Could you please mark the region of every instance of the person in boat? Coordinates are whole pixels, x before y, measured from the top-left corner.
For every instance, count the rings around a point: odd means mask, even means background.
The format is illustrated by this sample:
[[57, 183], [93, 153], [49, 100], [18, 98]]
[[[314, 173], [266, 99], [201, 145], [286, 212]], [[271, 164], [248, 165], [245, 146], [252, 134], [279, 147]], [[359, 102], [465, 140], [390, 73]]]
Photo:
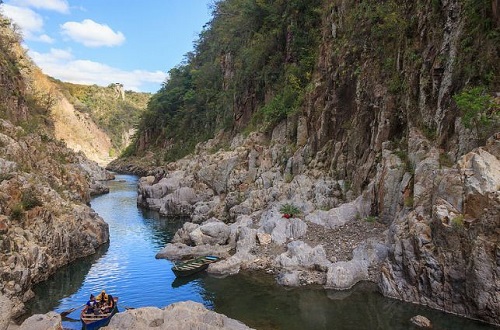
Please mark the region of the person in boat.
[[106, 290], [102, 290], [100, 294], [96, 297], [96, 299], [100, 307], [105, 306], [107, 304], [108, 300], [108, 296], [105, 291]]
[[97, 309], [97, 302], [95, 296], [92, 294], [91, 294], [89, 299], [87, 303], [86, 302], [85, 313], [90, 314], [95, 313], [95, 312]]
[[115, 305], [114, 297], [113, 299], [112, 295], [107, 295], [107, 303], [104, 303], [102, 307], [101, 306], [101, 311], [104, 313], [108, 313], [112, 312], [113, 309]]

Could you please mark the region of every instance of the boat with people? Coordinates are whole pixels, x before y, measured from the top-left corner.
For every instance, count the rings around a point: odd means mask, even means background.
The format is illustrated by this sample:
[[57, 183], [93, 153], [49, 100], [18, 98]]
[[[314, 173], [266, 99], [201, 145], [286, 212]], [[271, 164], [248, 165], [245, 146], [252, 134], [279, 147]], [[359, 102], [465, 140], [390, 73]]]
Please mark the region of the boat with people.
[[82, 322], [83, 329], [88, 330], [94, 330], [107, 325], [110, 321], [113, 315], [118, 312], [118, 298], [108, 294], [106, 294], [104, 290], [96, 297], [93, 295], [91, 295], [89, 300], [85, 306], [82, 310], [80, 314], [80, 318]]
[[174, 274], [178, 277], [183, 277], [191, 275], [197, 273], [206, 269], [210, 264], [220, 260], [221, 258], [216, 256], [212, 256], [208, 255], [209, 256], [203, 256], [183, 261], [177, 263], [171, 268]]

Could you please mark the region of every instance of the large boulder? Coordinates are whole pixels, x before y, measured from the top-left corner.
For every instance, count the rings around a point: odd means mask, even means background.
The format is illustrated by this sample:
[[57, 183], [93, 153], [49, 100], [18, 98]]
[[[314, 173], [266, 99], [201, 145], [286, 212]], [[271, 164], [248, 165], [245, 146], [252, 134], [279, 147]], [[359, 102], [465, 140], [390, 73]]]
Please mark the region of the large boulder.
[[270, 211], [263, 215], [260, 224], [260, 231], [271, 235], [272, 241], [277, 244], [285, 244], [289, 240], [299, 239], [304, 236], [307, 231], [307, 224], [302, 220], [298, 218], [294, 218], [286, 219], [281, 216], [281, 214], [274, 210], [270, 210]]
[[50, 312], [46, 314], [37, 314], [33, 315], [24, 321], [19, 328], [19, 330], [63, 330], [62, 323], [61, 314], [54, 312]]
[[186, 301], [172, 304], [162, 309], [154, 307], [145, 307], [126, 311], [126, 312], [116, 314], [111, 320], [108, 326], [101, 329], [106, 330], [131, 330], [148, 329], [153, 328], [159, 330], [165, 329], [188, 330], [195, 329], [218, 330], [249, 330], [250, 328], [244, 324], [238, 321], [221, 314], [209, 310], [201, 304], [191, 301]]
[[215, 219], [214, 221], [208, 221], [203, 224], [199, 226], [189, 233], [189, 236], [192, 242], [196, 245], [208, 244], [213, 245], [223, 245], [227, 244], [231, 231], [228, 225], [227, 225], [221, 221]]

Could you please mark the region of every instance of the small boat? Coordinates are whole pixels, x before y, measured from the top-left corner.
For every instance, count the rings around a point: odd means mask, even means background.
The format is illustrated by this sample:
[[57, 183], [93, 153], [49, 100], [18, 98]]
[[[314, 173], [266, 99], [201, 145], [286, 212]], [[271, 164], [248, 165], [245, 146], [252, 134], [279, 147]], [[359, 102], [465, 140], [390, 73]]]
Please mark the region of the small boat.
[[178, 277], [183, 277], [191, 275], [204, 270], [208, 268], [209, 264], [213, 263], [221, 259], [216, 256], [202, 256], [192, 259], [191, 259], [177, 263], [171, 268], [174, 274]]
[[118, 297], [113, 296], [114, 304], [113, 308], [110, 312], [97, 314], [91, 313], [89, 314], [85, 313], [86, 308], [83, 308], [80, 315], [81, 320], [83, 325], [83, 329], [88, 330], [94, 330], [107, 325], [110, 321], [112, 316], [118, 312]]

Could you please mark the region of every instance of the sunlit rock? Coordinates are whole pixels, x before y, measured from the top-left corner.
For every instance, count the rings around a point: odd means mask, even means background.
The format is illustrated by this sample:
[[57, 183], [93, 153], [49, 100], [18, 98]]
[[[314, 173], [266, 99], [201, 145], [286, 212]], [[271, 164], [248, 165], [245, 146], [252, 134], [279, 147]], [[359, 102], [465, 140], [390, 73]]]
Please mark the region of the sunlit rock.
[[111, 320], [108, 326], [101, 329], [108, 330], [147, 329], [152, 328], [160, 330], [165, 329], [187, 330], [194, 329], [198, 329], [217, 330], [221, 329], [234, 330], [243, 330], [252, 329], [239, 321], [231, 319], [224, 315], [209, 310], [199, 303], [191, 301], [186, 301], [172, 304], [161, 309], [154, 307], [145, 307], [126, 311], [115, 315]]

